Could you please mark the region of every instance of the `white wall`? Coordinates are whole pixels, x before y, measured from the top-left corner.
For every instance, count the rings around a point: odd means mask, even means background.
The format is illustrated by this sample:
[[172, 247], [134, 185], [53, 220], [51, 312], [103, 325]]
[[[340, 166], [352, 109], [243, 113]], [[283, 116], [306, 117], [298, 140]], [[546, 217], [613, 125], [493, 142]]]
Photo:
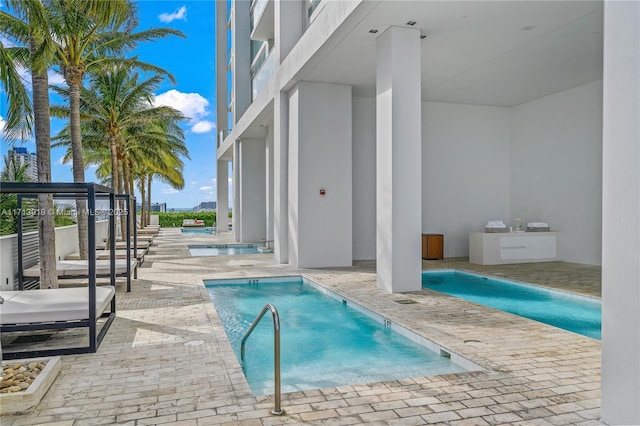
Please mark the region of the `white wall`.
[[0, 290], [4, 290], [6, 291], [14, 289], [14, 264], [13, 259], [14, 251], [17, 250], [17, 239], [16, 234], [10, 234], [12, 235], [0, 236]]
[[[343, 85], [301, 82], [291, 91], [289, 103], [289, 262], [293, 267], [352, 266], [352, 247], [352, 102], [351, 87]], [[320, 189], [325, 189], [326, 195], [320, 195]]]
[[509, 109], [500, 107], [424, 102], [422, 107], [423, 133], [422, 166], [422, 229], [423, 233], [444, 233], [444, 257], [455, 257], [468, 256], [468, 232], [481, 231], [488, 220], [504, 220], [506, 224], [510, 218], [510, 134]]
[[353, 97], [353, 158], [352, 162], [353, 176], [353, 260], [366, 260], [375, 259], [376, 255], [376, 172], [375, 168], [376, 160], [376, 109], [375, 98], [361, 97]]
[[[17, 257], [14, 263], [14, 252], [17, 251], [17, 234], [6, 235], [0, 237], [0, 290], [13, 290], [14, 276], [17, 276]], [[67, 255], [78, 252], [78, 236], [77, 225], [72, 225], [68, 226], [55, 228], [56, 259], [60, 259], [64, 260]], [[98, 221], [96, 224], [96, 240], [99, 244], [108, 234], [108, 221]]]
[[602, 81], [597, 81], [533, 101], [512, 108], [511, 191], [511, 217], [521, 217], [525, 222], [536, 221], [548, 222], [552, 230], [558, 231], [558, 257], [565, 261], [600, 265], [601, 258], [602, 136]]
[[628, 2], [605, 1], [604, 26], [603, 179], [602, 314], [602, 399], [601, 416], [605, 424], [640, 425], [640, 169], [640, 67], [640, 2]]
[[257, 242], [266, 238], [266, 199], [265, 176], [266, 171], [265, 162], [265, 139], [242, 139], [239, 145], [240, 154], [239, 159], [239, 169], [241, 178], [239, 184], [239, 206], [242, 213], [238, 219], [240, 238], [240, 242]]

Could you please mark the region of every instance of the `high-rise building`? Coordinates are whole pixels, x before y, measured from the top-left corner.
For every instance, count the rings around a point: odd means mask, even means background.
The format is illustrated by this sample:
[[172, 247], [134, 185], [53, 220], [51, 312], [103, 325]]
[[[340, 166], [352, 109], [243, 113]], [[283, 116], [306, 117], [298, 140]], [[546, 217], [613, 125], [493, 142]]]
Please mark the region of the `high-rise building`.
[[198, 205], [193, 208], [194, 213], [195, 212], [208, 211], [215, 211], [216, 209], [216, 204], [218, 204], [215, 201], [211, 202], [202, 202]]
[[[238, 242], [273, 240], [274, 261], [298, 268], [351, 266], [356, 260], [375, 260], [378, 287], [390, 293], [421, 290], [421, 232], [444, 233], [444, 257], [469, 257], [469, 231], [481, 230], [490, 219], [543, 221], [559, 232], [557, 260], [603, 266], [602, 420], [609, 424], [640, 424], [638, 375], [619, 373], [622, 365], [628, 371], [640, 371], [640, 297], [640, 210], [639, 111], [640, 99], [640, 1], [566, 1], [538, 2], [410, 1], [232, 0], [216, 3], [217, 209], [227, 212], [227, 180], [232, 180], [234, 237]], [[502, 262], [522, 262], [525, 242], [518, 240], [500, 245]], [[226, 215], [218, 214], [218, 229], [225, 229]]]
[[27, 164], [27, 176], [34, 182], [38, 181], [37, 161], [37, 157], [35, 153], [29, 153], [26, 147], [14, 147], [8, 151], [9, 158], [17, 164], [22, 165]]

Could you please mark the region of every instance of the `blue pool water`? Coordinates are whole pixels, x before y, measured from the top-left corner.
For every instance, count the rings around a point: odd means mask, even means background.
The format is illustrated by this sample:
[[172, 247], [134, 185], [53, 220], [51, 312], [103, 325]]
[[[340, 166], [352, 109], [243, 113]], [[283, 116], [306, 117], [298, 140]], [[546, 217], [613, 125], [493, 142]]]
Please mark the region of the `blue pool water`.
[[[387, 327], [382, 323], [360, 312], [350, 305], [323, 293], [299, 277], [258, 279], [259, 283], [213, 280], [204, 282], [238, 359], [242, 363], [240, 356], [240, 343], [249, 326], [266, 303], [272, 303], [278, 309], [281, 323], [281, 376], [283, 392], [382, 381], [467, 371], [462, 367]], [[273, 325], [271, 314], [267, 313], [246, 342], [243, 370], [253, 393], [257, 395], [273, 393]]]
[[216, 245], [192, 245], [188, 246], [190, 252], [192, 256], [218, 256], [227, 255], [250, 254], [259, 254], [258, 245], [252, 244], [218, 244]]
[[601, 337], [601, 304], [598, 300], [544, 288], [500, 280], [496, 280], [456, 271], [447, 271], [443, 272], [424, 272], [422, 276], [422, 287], [444, 293], [480, 304], [528, 318], [597, 339]]
[[181, 233], [184, 234], [212, 234], [215, 230], [215, 228], [211, 227], [195, 227], [191, 228], [181, 228]]

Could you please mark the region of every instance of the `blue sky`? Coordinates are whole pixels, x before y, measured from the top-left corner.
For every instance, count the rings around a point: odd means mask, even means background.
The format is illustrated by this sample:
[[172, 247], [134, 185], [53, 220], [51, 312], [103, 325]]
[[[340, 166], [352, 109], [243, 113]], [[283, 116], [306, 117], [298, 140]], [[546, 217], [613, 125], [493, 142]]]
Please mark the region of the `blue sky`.
[[[152, 193], [152, 202], [166, 202], [169, 208], [181, 208], [192, 207], [203, 201], [215, 201], [217, 191], [215, 149], [216, 134], [215, 123], [215, 44], [214, 40], [215, 4], [214, 0], [186, 0], [180, 1], [138, 0], [139, 31], [153, 27], [168, 27], [182, 31], [187, 38], [170, 37], [140, 44], [135, 52], [140, 60], [154, 64], [167, 70], [176, 77], [175, 85], [167, 80], [160, 86], [156, 94], [156, 103], [171, 106], [183, 112], [190, 120], [183, 123], [188, 147], [191, 159], [185, 159], [185, 188], [178, 192], [162, 182], [154, 182]], [[71, 164], [62, 164], [63, 147], [51, 150], [52, 176], [55, 182], [73, 182]], [[53, 119], [52, 124], [52, 135], [56, 134], [65, 125], [64, 121]], [[50, 71], [50, 84], [63, 84], [61, 77]], [[92, 167], [86, 170], [86, 181], [97, 181]], [[1, 151], [4, 156], [11, 145], [2, 139]], [[35, 152], [35, 144], [31, 140], [21, 145]], [[0, 127], [5, 115], [3, 105], [0, 109]], [[52, 96], [52, 103], [60, 102]]]

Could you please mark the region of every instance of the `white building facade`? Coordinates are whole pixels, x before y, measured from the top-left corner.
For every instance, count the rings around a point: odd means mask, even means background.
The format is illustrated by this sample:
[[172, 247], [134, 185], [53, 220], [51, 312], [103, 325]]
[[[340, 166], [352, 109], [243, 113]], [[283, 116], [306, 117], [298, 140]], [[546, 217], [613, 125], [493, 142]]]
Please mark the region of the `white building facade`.
[[[444, 233], [446, 257], [468, 257], [468, 233], [480, 230], [488, 220], [544, 221], [558, 232], [558, 258], [570, 262], [603, 265], [603, 314], [602, 419], [609, 424], [640, 424], [640, 210], [639, 87], [640, 3], [636, 1], [474, 2], [423, 1], [238, 0], [216, 3], [217, 125], [217, 182], [233, 181], [233, 230], [237, 242], [273, 241], [275, 261], [302, 268], [350, 266], [357, 260], [376, 260], [378, 287], [391, 293], [421, 289], [421, 233]], [[228, 212], [227, 185], [218, 185], [217, 208]]]

